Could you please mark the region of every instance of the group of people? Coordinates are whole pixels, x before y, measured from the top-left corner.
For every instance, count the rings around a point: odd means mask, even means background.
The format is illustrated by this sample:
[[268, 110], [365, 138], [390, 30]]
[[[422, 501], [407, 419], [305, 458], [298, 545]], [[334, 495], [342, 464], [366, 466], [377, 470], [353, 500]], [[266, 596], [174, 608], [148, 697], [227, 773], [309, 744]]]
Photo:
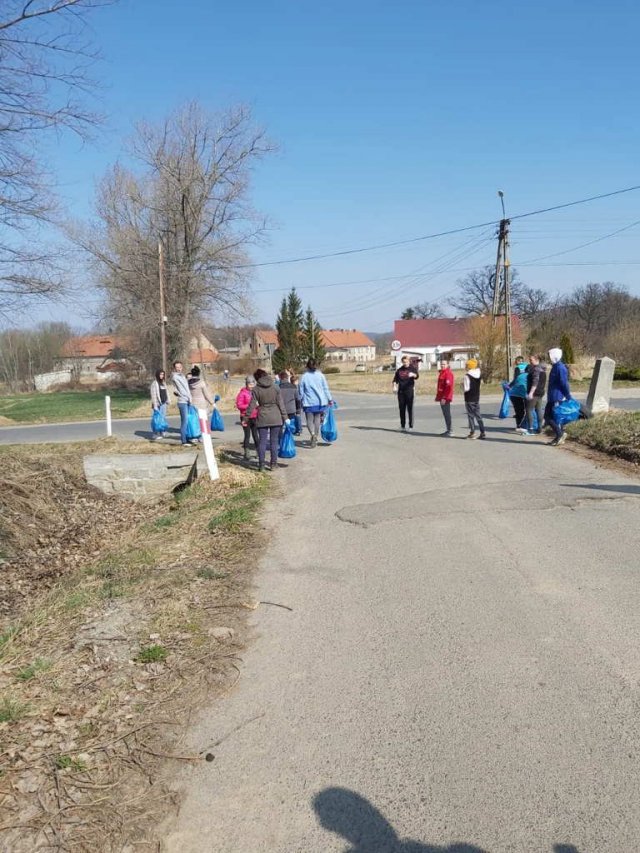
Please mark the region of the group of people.
[[[171, 380], [174, 395], [177, 399], [177, 404], [180, 417], [180, 438], [182, 446], [189, 447], [199, 443], [196, 439], [189, 438], [187, 427], [189, 410], [189, 406], [208, 411], [215, 407], [215, 402], [198, 366], [193, 366], [187, 376], [184, 372], [184, 366], [180, 361], [176, 361], [173, 365]], [[170, 400], [165, 370], [157, 370], [150, 387], [152, 409], [159, 412], [165, 421]], [[157, 440], [165, 436], [165, 431], [153, 431], [152, 440]]]
[[[283, 425], [295, 422], [298, 426], [295, 432], [300, 433], [300, 420], [302, 411], [306, 418], [306, 423], [310, 436], [310, 447], [316, 447], [325, 413], [333, 401], [326, 378], [314, 360], [310, 359], [306, 364], [306, 371], [299, 380], [291, 370], [284, 370], [274, 379], [265, 369], [259, 369], [245, 378], [245, 385], [236, 396], [236, 406], [240, 414], [240, 420], [244, 433], [244, 459], [249, 460], [252, 438], [257, 454], [259, 471], [270, 470], [277, 466], [278, 451]], [[270, 466], [266, 465], [267, 448], [270, 454]]]
[[[541, 434], [544, 426], [548, 426], [555, 432], [550, 444], [556, 446], [561, 444], [567, 439], [563, 423], [554, 418], [556, 407], [565, 400], [572, 400], [567, 366], [562, 361], [562, 349], [553, 347], [548, 354], [551, 368], [547, 378], [547, 367], [541, 355], [531, 354], [527, 360], [521, 356], [516, 358], [513, 378], [504, 385], [515, 412], [516, 432], [524, 436]], [[468, 359], [463, 379], [462, 388], [469, 429], [468, 439], [486, 439], [486, 430], [480, 409], [481, 373], [477, 359]], [[413, 410], [415, 383], [419, 378], [418, 360], [403, 356], [393, 379], [393, 391], [397, 392], [401, 430], [413, 429]], [[451, 407], [454, 397], [454, 375], [448, 360], [443, 360], [439, 371], [435, 401], [440, 404], [445, 424], [444, 437], [451, 437], [453, 433]], [[547, 396], [547, 402], [543, 409], [545, 392]]]

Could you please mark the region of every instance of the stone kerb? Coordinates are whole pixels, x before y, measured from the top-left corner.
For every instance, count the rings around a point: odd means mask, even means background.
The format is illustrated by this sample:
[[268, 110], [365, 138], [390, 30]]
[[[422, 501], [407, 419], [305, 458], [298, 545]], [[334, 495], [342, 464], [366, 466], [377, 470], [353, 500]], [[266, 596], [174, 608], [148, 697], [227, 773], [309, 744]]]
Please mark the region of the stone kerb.
[[153, 501], [169, 494], [179, 485], [192, 482], [196, 479], [198, 472], [198, 452], [145, 454], [100, 454], [85, 456], [83, 462], [86, 481], [106, 494], [125, 497], [133, 501]]

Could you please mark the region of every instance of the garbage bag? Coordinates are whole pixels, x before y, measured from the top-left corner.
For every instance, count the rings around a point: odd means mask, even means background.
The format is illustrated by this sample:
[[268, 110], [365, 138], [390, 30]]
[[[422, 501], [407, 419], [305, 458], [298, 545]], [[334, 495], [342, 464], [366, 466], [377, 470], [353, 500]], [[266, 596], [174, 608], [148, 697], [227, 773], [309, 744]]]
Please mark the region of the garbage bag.
[[573, 421], [577, 420], [580, 416], [581, 407], [579, 401], [574, 399], [570, 399], [561, 402], [554, 406], [552, 413], [552, 419], [558, 426], [562, 426]]
[[225, 428], [223, 419], [221, 414], [218, 409], [214, 408], [212, 412], [210, 423], [210, 427], [211, 431], [224, 431]]
[[510, 413], [510, 400], [509, 391], [505, 390], [501, 406], [499, 412], [499, 418], [502, 419], [508, 418]]
[[289, 423], [285, 423], [280, 440], [278, 452], [278, 457], [289, 459], [296, 457], [296, 447], [294, 439], [294, 433], [295, 425], [292, 418]]
[[325, 415], [321, 430], [321, 436], [324, 441], [330, 443], [336, 441], [338, 435], [333, 406], [329, 407]]
[[186, 435], [187, 441], [191, 441], [201, 437], [201, 431], [198, 413], [196, 407], [189, 405], [188, 410], [186, 430]]
[[151, 422], [151, 429], [153, 433], [160, 433], [165, 432], [168, 428], [168, 422], [163, 414], [160, 409], [154, 409], [152, 413]]

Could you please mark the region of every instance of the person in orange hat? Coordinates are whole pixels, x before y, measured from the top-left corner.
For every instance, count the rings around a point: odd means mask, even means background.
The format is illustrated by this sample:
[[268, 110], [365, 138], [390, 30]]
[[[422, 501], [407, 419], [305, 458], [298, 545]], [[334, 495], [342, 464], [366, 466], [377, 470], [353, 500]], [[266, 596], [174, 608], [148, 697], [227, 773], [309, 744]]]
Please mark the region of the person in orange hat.
[[[467, 438], [472, 439], [486, 439], [484, 423], [480, 411], [480, 401], [481, 373], [476, 359], [469, 359], [466, 364], [466, 371], [463, 381], [463, 386], [465, 405], [470, 431]], [[479, 430], [479, 435], [476, 431], [476, 422]]]

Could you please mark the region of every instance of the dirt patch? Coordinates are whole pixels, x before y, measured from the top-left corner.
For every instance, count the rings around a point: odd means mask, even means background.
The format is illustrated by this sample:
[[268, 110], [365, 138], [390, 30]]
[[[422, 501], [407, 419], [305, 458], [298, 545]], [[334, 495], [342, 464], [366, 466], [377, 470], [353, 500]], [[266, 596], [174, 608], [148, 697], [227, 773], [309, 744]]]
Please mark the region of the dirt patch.
[[[17, 498], [5, 533], [8, 606], [0, 627], [0, 800], [3, 816], [0, 826], [0, 849], [17, 853], [48, 848], [73, 851], [157, 850], [149, 828], [172, 807], [173, 797], [166, 782], [178, 763], [205, 761], [205, 755], [185, 753], [181, 740], [192, 712], [230, 688], [238, 677], [248, 613], [258, 605], [251, 597], [253, 550], [261, 545], [261, 532], [248, 536], [270, 482], [256, 473], [222, 463], [220, 482], [202, 481], [158, 506], [137, 508], [96, 494], [80, 480], [81, 461], [86, 445], [12, 449], [11, 474]], [[20, 565], [31, 566], [24, 584], [18, 570]], [[35, 529], [23, 525], [22, 518], [34, 518]], [[5, 497], [2, 512], [13, 502]], [[19, 478], [21, 462], [28, 470]]]
[[16, 422], [9, 418], [0, 415], [0, 426], [11, 426], [15, 425]]

